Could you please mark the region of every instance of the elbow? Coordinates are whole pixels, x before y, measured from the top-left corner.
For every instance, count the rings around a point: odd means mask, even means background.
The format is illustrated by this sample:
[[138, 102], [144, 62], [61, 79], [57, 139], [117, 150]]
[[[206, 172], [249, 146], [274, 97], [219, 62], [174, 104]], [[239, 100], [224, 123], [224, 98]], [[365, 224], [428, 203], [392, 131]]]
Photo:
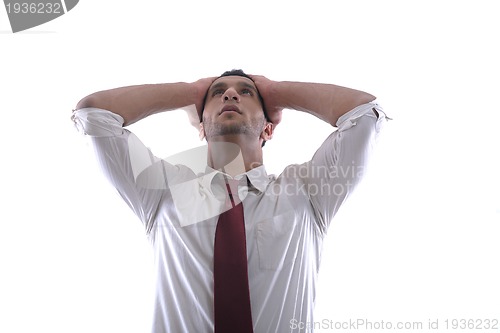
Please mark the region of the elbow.
[[92, 94], [87, 96], [80, 100], [77, 104], [76, 109], [88, 108], [93, 107], [91, 108], [96, 108], [107, 109], [108, 106], [104, 99], [100, 97], [98, 93], [94, 93]]
[[96, 107], [95, 105], [95, 101], [91, 94], [90, 95], [85, 97], [78, 102], [76, 106], [76, 110], [86, 108], [92, 107]]
[[364, 93], [360, 95], [359, 98], [358, 102], [359, 104], [360, 105], [372, 102], [376, 99], [376, 96], [373, 95], [365, 92], [362, 92]]

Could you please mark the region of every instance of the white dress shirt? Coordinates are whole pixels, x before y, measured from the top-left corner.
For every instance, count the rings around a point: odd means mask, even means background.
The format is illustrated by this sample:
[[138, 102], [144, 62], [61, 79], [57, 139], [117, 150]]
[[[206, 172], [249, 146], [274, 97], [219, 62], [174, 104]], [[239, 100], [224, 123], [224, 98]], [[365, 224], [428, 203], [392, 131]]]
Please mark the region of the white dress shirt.
[[[355, 108], [341, 117], [337, 123], [337, 129], [326, 140], [307, 163], [287, 166], [280, 176], [267, 175], [263, 165], [235, 177], [241, 184], [239, 194], [244, 206], [249, 280], [254, 333], [299, 332], [297, 323], [312, 323], [317, 275], [321, 258], [322, 243], [330, 223], [341, 205], [353, 190], [363, 174], [374, 142], [386, 118], [380, 106], [373, 102]], [[215, 230], [225, 195], [221, 179], [228, 176], [220, 171], [208, 168], [201, 157], [207, 151], [195, 150], [185, 153], [185, 163], [176, 163], [157, 158], [129, 131], [123, 128], [123, 120], [121, 116], [102, 109], [87, 108], [74, 111], [73, 119], [78, 130], [90, 138], [102, 171], [142, 222], [154, 251], [157, 276], [153, 324], [152, 333], [214, 332], [213, 285], [213, 255]]]

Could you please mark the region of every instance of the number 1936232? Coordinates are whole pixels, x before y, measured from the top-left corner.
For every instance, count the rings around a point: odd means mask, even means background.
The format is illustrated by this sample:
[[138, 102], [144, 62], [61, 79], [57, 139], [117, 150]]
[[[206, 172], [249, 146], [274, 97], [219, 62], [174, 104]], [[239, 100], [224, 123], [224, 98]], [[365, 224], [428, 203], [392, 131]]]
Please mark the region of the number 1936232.
[[63, 9], [60, 3], [33, 3], [24, 2], [20, 3], [7, 3], [6, 7], [8, 14], [14, 13], [15, 14], [62, 14]]

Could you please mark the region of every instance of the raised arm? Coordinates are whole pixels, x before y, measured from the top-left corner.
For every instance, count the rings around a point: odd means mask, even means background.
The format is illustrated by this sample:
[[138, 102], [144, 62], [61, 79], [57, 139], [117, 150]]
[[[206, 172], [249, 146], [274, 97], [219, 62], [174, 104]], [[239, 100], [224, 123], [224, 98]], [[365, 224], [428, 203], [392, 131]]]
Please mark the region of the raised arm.
[[335, 126], [339, 118], [344, 114], [358, 106], [375, 100], [375, 96], [365, 92], [353, 89], [331, 84], [283, 81], [273, 81], [261, 76], [252, 76], [260, 93], [264, 100], [267, 112], [273, 122], [279, 122], [281, 119], [281, 110], [285, 108], [307, 112]]
[[214, 78], [204, 78], [192, 83], [179, 82], [175, 83], [151, 84], [130, 86], [101, 91], [91, 94], [80, 100], [75, 109], [80, 109], [90, 107], [104, 109], [120, 115], [124, 118], [124, 126], [129, 125], [155, 113], [183, 108], [187, 111], [191, 122], [199, 121], [197, 109], [202, 107], [203, 99], [208, 89]]
[[[369, 164], [370, 157], [378, 135], [386, 118], [382, 109], [377, 103], [369, 103], [375, 100], [375, 96], [362, 91], [331, 84], [292, 82], [281, 82], [273, 81], [261, 76], [252, 76], [264, 101], [265, 107], [272, 122], [279, 122], [281, 118], [281, 110], [287, 108], [306, 112], [316, 116], [332, 125], [338, 127], [324, 142], [315, 153], [311, 160], [300, 165], [296, 164], [289, 166], [289, 170], [284, 171], [282, 175], [293, 175], [294, 181], [299, 181], [305, 184], [304, 188], [308, 189], [307, 194], [317, 217], [317, 225], [321, 233], [325, 235], [333, 218], [341, 206], [356, 188], [363, 176]], [[294, 168], [304, 168], [302, 173]]]

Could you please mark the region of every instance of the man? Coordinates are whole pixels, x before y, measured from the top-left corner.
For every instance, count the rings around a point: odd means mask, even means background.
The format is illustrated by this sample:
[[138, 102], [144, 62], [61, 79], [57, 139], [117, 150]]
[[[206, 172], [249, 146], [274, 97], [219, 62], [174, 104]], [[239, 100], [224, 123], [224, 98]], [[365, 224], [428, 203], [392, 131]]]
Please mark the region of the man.
[[[375, 97], [365, 92], [329, 84], [272, 81], [262, 76], [247, 75], [240, 70], [232, 70], [217, 78], [205, 78], [192, 83], [171, 83], [124, 87], [91, 94], [80, 101], [72, 117], [78, 129], [90, 137], [103, 172], [140, 219], [153, 246], [157, 271], [157, 288], [152, 332], [259, 332], [308, 332], [312, 322], [316, 280], [320, 262], [322, 243], [333, 217], [357, 184], [366, 165], [373, 142], [386, 118], [382, 110], [374, 101]], [[191, 122], [199, 125], [200, 136], [207, 140], [206, 163], [203, 173], [196, 173], [191, 167], [158, 159], [124, 127], [155, 113], [187, 108]], [[272, 138], [274, 129], [280, 122], [283, 108], [307, 112], [337, 127], [307, 163], [288, 166], [279, 177], [267, 175], [263, 162], [262, 145]], [[239, 236], [220, 236], [219, 229], [236, 226], [241, 219]], [[237, 259], [221, 259], [224, 255], [242, 253]], [[228, 269], [219, 263], [231, 260], [233, 267]], [[233, 245], [224, 245], [228, 238], [232, 239]], [[230, 220], [230, 224], [223, 224], [223, 219]]]

